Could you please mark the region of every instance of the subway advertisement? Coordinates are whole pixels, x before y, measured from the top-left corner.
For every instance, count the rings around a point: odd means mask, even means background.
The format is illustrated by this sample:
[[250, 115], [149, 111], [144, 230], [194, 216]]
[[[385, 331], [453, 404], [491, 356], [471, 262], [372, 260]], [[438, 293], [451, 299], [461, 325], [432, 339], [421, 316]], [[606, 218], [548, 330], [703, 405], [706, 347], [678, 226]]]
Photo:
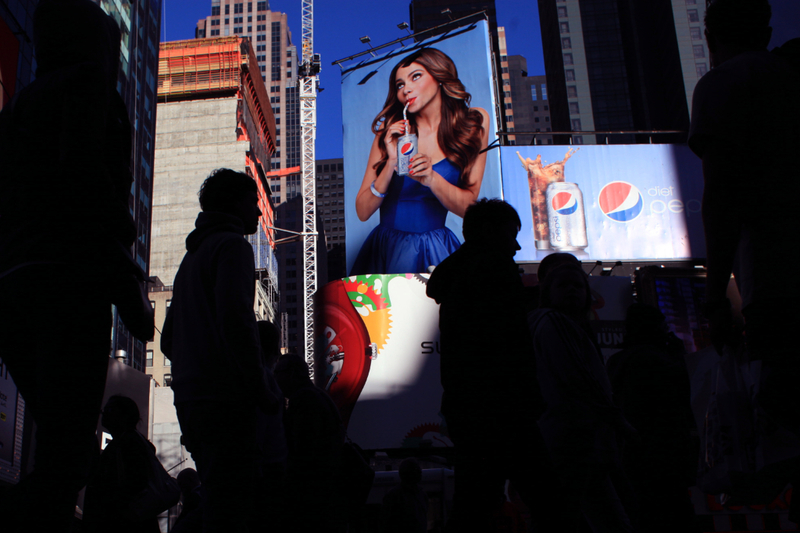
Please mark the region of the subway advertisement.
[[504, 199], [517, 209], [523, 224], [518, 238], [521, 248], [515, 258], [517, 262], [538, 262], [552, 252], [570, 252], [582, 260], [644, 261], [653, 260], [678, 260], [705, 257], [701, 210], [703, 180], [700, 160], [684, 145], [596, 145], [570, 146], [548, 145], [547, 146], [501, 147]]
[[[481, 21], [417, 43], [411, 42], [384, 55], [367, 59], [342, 73], [343, 148], [345, 171], [345, 219], [347, 230], [347, 270], [349, 275], [423, 273], [453, 252], [462, 243], [461, 224], [465, 208], [478, 197], [502, 197], [499, 150], [482, 151], [496, 138], [496, 118], [489, 36], [486, 21]], [[406, 172], [411, 157], [420, 167]]]

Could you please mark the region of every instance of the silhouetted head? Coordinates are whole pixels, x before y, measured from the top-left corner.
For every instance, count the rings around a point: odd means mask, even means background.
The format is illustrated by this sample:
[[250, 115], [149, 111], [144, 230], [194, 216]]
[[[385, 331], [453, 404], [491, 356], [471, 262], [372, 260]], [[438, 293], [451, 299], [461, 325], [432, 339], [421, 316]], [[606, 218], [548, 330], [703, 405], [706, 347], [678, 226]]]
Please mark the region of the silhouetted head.
[[406, 458], [401, 463], [399, 467], [399, 474], [402, 484], [408, 486], [416, 486], [422, 481], [422, 470], [418, 462], [413, 458]]
[[272, 323], [268, 321], [257, 321], [261, 347], [265, 363], [268, 368], [273, 369], [280, 355], [280, 334], [278, 328]]
[[625, 338], [625, 345], [629, 346], [645, 344], [653, 344], [662, 345], [666, 343], [667, 337], [669, 330], [666, 322], [666, 318], [660, 310], [653, 306], [642, 303], [633, 303], [627, 310], [625, 322], [626, 333]]
[[179, 472], [176, 479], [181, 491], [183, 498], [185, 499], [187, 495], [193, 491], [201, 482], [198, 473], [193, 468], [186, 468]]
[[246, 174], [223, 168], [212, 172], [204, 182], [199, 192], [199, 201], [204, 212], [223, 212], [238, 217], [244, 225], [245, 234], [254, 234], [258, 228], [258, 221], [262, 213], [258, 206], [259, 199], [257, 185], [253, 179]]
[[137, 405], [131, 398], [120, 395], [113, 395], [108, 400], [102, 412], [101, 423], [108, 431], [112, 436], [119, 435], [134, 429], [141, 419], [139, 410]]
[[484, 198], [467, 208], [464, 218], [462, 231], [465, 241], [481, 247], [492, 253], [513, 257], [520, 248], [516, 238], [521, 226], [521, 222], [517, 212], [510, 204], [498, 199], [488, 199]]
[[296, 355], [283, 354], [278, 360], [275, 366], [274, 373], [275, 378], [281, 390], [287, 398], [292, 396], [298, 389], [313, 385], [309, 376], [309, 371], [308, 367], [303, 359]]
[[537, 271], [537, 276], [540, 283], [545, 279], [550, 271], [562, 265], [569, 264], [580, 267], [581, 263], [573, 254], [561, 252], [547, 255], [541, 262]]
[[771, 8], [768, 0], [707, 0], [705, 18], [706, 36], [713, 66], [718, 65], [733, 56], [746, 51], [755, 51], [766, 50], [771, 37], [772, 29], [769, 25], [771, 17]]
[[542, 282], [540, 298], [540, 307], [554, 309], [574, 318], [583, 320], [589, 312], [592, 300], [587, 274], [578, 266], [570, 264], [563, 264], [551, 270]]
[[83, 63], [94, 63], [101, 66], [111, 87], [116, 87], [118, 72], [121, 34], [116, 22], [95, 3], [89, 0], [40, 0], [34, 14], [33, 30], [37, 64], [36, 76], [40, 77], [59, 69]]

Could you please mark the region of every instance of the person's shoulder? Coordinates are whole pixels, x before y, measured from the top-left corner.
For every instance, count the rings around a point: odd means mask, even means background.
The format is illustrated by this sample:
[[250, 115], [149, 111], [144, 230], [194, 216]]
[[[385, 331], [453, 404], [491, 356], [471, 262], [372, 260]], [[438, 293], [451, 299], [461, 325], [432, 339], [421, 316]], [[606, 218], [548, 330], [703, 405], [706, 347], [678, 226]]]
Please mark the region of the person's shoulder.
[[489, 121], [489, 114], [487, 110], [483, 108], [479, 107], [472, 107], [469, 109], [476, 111], [481, 115], [483, 122], [482, 124], [485, 126], [488, 125]]

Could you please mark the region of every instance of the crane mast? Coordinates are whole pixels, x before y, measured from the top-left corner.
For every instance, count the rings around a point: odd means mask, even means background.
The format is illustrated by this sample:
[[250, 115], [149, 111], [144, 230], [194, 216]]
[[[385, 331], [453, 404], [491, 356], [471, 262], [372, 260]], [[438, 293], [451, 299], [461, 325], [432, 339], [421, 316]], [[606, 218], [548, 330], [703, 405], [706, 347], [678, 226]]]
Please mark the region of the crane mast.
[[301, 132], [301, 156], [303, 219], [302, 243], [303, 249], [303, 297], [304, 353], [310, 376], [314, 378], [314, 346], [315, 342], [314, 323], [314, 296], [317, 290], [317, 246], [315, 172], [316, 104], [316, 96], [318, 84], [318, 75], [321, 65], [319, 54], [313, 53], [313, 0], [302, 0], [302, 60], [299, 71], [299, 89]]

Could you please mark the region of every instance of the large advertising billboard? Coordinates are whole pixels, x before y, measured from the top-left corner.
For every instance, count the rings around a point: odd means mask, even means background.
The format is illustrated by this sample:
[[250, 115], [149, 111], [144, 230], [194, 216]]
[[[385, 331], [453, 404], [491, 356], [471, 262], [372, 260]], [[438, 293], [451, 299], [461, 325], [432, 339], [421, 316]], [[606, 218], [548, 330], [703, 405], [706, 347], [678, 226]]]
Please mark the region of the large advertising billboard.
[[587, 145], [578, 147], [549, 145], [501, 148], [504, 199], [516, 208], [523, 223], [518, 239], [521, 249], [514, 258], [519, 262], [541, 261], [548, 254], [559, 251], [572, 253], [582, 260], [677, 260], [705, 257], [701, 209], [703, 184], [701, 162], [685, 145]]
[[[420, 273], [437, 264], [461, 243], [462, 206], [447, 199], [466, 190], [478, 197], [501, 197], [499, 152], [495, 150], [479, 153], [496, 138], [496, 115], [488, 29], [484, 20], [417, 43], [410, 43], [381, 56], [368, 59], [342, 73], [342, 105], [345, 178], [344, 213], [347, 230], [347, 269], [350, 274]], [[385, 143], [385, 154], [380, 152], [372, 126], [377, 117], [386, 117], [379, 137], [402, 119], [402, 109], [407, 102], [411, 102], [406, 115], [412, 133], [419, 135], [417, 157], [426, 156], [441, 187], [426, 186], [427, 179], [389, 173], [376, 180], [379, 171], [373, 163], [388, 155], [390, 144]], [[445, 127], [460, 112], [470, 120], [477, 114], [482, 115], [485, 132], [482, 136], [476, 129]], [[406, 58], [421, 51], [429, 55], [400, 67]], [[413, 153], [410, 143], [397, 142], [405, 155]], [[423, 124], [436, 123], [434, 136]], [[485, 165], [482, 173], [475, 162], [484, 157]], [[471, 95], [468, 108], [464, 108], [465, 92]], [[446, 72], [457, 70], [455, 79]], [[329, 208], [322, 199], [321, 209]], [[425, 79], [434, 83], [424, 87]], [[391, 175], [390, 183], [383, 182]]]

